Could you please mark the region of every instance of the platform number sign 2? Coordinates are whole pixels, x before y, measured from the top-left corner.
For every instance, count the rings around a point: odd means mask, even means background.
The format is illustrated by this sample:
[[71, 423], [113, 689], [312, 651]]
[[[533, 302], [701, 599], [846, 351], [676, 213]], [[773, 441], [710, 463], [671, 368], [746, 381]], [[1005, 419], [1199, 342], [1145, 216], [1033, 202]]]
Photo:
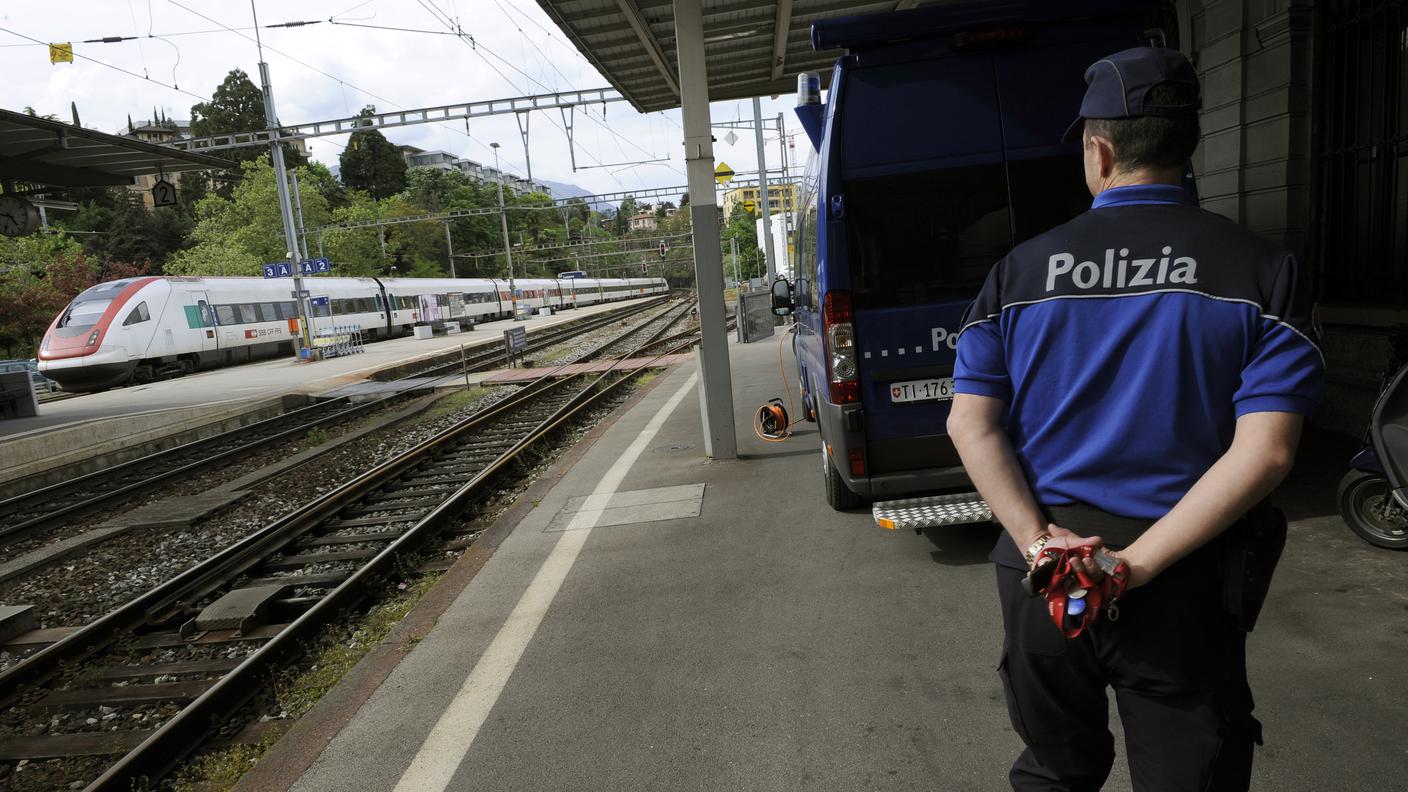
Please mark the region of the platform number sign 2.
[[154, 207], [162, 207], [175, 206], [177, 203], [177, 195], [175, 186], [170, 182], [164, 179], [160, 179], [154, 185], [151, 190]]

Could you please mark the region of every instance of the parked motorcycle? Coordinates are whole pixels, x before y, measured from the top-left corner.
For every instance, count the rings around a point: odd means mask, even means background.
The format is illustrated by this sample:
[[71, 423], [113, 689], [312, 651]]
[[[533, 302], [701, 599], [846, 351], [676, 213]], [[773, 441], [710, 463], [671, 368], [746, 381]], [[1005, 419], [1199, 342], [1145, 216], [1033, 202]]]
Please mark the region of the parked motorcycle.
[[1376, 546], [1392, 549], [1408, 549], [1408, 454], [1408, 358], [1408, 329], [1396, 327], [1392, 337], [1394, 344], [1394, 359], [1384, 377], [1381, 391], [1372, 413], [1362, 449], [1350, 462], [1351, 468], [1341, 480], [1338, 491], [1338, 502], [1344, 520], [1357, 535]]

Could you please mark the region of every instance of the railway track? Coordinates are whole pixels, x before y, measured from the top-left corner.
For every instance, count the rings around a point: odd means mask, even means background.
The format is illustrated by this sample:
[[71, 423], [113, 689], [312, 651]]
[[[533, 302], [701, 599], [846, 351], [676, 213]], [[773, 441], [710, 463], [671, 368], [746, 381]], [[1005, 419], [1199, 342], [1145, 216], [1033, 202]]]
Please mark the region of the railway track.
[[[510, 397], [466, 419], [283, 518], [0, 673], [0, 693], [11, 734], [0, 734], [0, 762], [102, 756], [104, 769], [86, 790], [127, 790], [135, 780], [160, 778], [256, 695], [276, 669], [294, 657], [342, 613], [373, 595], [390, 572], [434, 542], [521, 460], [521, 456], [609, 397], [633, 376], [614, 372], [560, 376], [570, 363], [551, 370]], [[603, 344], [571, 362], [579, 363], [616, 353], [623, 359], [658, 348], [657, 358], [687, 345], [691, 334], [669, 333], [688, 309], [685, 305]], [[69, 725], [40, 734], [16, 727], [16, 717]], [[468, 547], [474, 535], [450, 536], [442, 547]], [[158, 663], [135, 659], [155, 655]]]
[[[326, 400], [246, 426], [156, 453], [14, 497], [0, 502], [0, 557], [4, 557], [8, 545], [124, 503], [186, 477], [228, 465], [272, 444], [304, 436], [310, 429], [355, 419], [384, 407], [404, 395], [398, 392], [377, 400], [354, 404], [346, 399]], [[528, 335], [529, 352], [545, 349], [659, 305], [662, 301], [656, 300], [612, 311], [564, 326]], [[505, 353], [499, 346], [472, 353], [466, 361], [438, 364], [400, 378], [423, 384], [424, 378], [447, 377], [466, 371], [479, 371], [504, 364]]]
[[[570, 325], [550, 328], [528, 335], [525, 353], [535, 353], [620, 321], [624, 317], [640, 311], [646, 311], [663, 304], [670, 300], [667, 295], [633, 306], [633, 310], [607, 312]], [[487, 349], [467, 352], [464, 360], [452, 359], [446, 362], [432, 364], [413, 373], [404, 375], [400, 378], [450, 376], [466, 371], [475, 372], [503, 366], [506, 361], [506, 352], [500, 347], [495, 346]]]

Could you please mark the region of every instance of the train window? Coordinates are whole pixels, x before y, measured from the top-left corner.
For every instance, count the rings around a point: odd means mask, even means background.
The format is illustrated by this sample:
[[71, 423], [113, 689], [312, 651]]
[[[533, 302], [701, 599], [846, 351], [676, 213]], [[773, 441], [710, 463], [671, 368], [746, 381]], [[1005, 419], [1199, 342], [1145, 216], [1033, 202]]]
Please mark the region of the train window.
[[376, 309], [372, 298], [357, 298], [359, 312], [368, 313], [375, 311]]
[[198, 300], [198, 306], [201, 320], [203, 327], [210, 327], [215, 326], [214, 317], [211, 311], [211, 306], [204, 300]]
[[259, 321], [257, 309], [255, 304], [239, 304], [235, 307], [240, 318], [240, 323], [256, 323]]
[[280, 313], [281, 319], [289, 319], [296, 318], [298, 313], [296, 304], [291, 301], [277, 303]]
[[325, 300], [321, 302], [313, 304], [312, 309], [313, 316], [318, 317], [327, 317], [331, 316], [331, 310], [329, 302]]
[[144, 301], [139, 303], [128, 315], [122, 325], [128, 326], [147, 321], [151, 318], [146, 304]]
[[235, 306], [229, 305], [217, 305], [215, 308], [219, 325], [233, 325], [240, 322], [236, 317], [235, 312]]
[[258, 306], [261, 321], [268, 322], [277, 321], [279, 318], [277, 311], [273, 303], [262, 303]]
[[95, 324], [111, 303], [111, 299], [83, 299], [81, 294], [79, 299], [76, 299], [60, 319], [58, 327], [86, 328]]

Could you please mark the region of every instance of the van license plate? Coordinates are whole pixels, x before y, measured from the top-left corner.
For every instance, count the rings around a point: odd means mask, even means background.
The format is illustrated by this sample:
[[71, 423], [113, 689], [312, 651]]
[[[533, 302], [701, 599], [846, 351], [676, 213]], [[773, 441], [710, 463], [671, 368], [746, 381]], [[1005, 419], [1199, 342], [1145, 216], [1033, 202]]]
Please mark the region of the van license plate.
[[936, 378], [895, 382], [890, 384], [891, 403], [906, 403], [924, 401], [948, 400], [953, 398], [954, 392], [953, 378]]

